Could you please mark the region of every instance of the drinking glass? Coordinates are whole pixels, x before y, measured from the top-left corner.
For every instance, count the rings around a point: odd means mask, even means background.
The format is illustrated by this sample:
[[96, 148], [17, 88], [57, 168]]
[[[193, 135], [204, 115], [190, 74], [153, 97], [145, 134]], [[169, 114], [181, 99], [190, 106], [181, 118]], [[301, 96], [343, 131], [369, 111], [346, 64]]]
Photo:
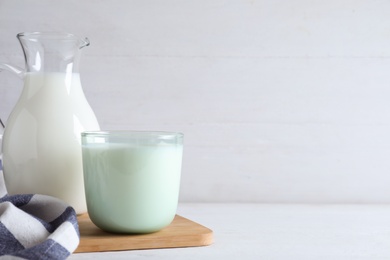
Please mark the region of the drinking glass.
[[115, 131], [90, 131], [81, 133], [84, 180], [88, 212], [92, 222], [103, 230], [122, 233], [148, 233], [157, 231], [169, 225], [175, 217], [178, 202], [182, 161], [183, 145], [183, 133], [157, 132]]

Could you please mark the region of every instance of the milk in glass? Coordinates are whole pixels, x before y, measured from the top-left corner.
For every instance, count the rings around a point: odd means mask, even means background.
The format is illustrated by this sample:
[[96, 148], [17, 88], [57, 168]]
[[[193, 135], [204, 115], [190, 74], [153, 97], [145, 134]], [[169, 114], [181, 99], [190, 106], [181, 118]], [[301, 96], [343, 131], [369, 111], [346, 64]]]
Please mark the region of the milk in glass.
[[175, 215], [178, 201], [182, 156], [182, 145], [153, 145], [141, 144], [107, 143], [102, 139], [102, 143], [83, 144], [83, 153], [84, 171], [88, 211], [93, 222], [98, 226], [106, 230], [117, 232], [151, 232], [156, 231], [168, 225], [173, 219]]

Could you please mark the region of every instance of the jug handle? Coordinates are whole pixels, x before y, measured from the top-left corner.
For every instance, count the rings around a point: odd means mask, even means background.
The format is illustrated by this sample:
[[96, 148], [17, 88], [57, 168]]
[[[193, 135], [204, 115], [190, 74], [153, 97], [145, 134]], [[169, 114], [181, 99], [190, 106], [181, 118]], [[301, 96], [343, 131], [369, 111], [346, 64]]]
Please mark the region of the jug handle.
[[2, 169], [2, 133], [4, 129], [5, 128], [4, 124], [1, 119], [0, 117], [0, 128], [2, 131], [0, 131], [0, 172]]
[[10, 72], [16, 76], [21, 79], [24, 79], [25, 75], [25, 70], [17, 66], [15, 66], [3, 63], [0, 63], [0, 73], [2, 70], [6, 70]]

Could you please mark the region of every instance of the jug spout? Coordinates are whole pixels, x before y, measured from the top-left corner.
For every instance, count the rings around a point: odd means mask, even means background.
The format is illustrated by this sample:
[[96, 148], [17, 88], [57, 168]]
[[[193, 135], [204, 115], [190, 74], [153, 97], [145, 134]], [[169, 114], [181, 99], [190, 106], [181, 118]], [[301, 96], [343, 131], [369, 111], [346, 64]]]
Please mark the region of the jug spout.
[[0, 73], [2, 70], [6, 70], [10, 72], [19, 78], [22, 79], [25, 77], [25, 70], [19, 67], [3, 63], [0, 63]]
[[81, 41], [79, 49], [81, 49], [90, 45], [90, 42], [88, 38], [86, 36], [83, 40], [82, 38]]

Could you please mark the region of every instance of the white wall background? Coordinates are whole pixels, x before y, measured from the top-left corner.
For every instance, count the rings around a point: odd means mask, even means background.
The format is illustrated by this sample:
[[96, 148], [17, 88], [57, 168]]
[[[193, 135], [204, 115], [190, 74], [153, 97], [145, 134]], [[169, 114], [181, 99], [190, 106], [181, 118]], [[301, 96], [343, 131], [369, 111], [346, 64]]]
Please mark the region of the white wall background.
[[[334, 202], [390, 203], [390, 1], [334, 0], [325, 1], [315, 0], [246, 0], [184, 1], [166, 0], [134, 1], [116, 0], [106, 1], [0, 0], [0, 61], [23, 65], [22, 51], [15, 37], [17, 33], [25, 31], [64, 31], [90, 37], [91, 46], [85, 49], [81, 65], [82, 81], [85, 93], [98, 118], [103, 129], [131, 129], [181, 131], [185, 134], [185, 153], [181, 191], [181, 201], [266, 202]], [[4, 118], [8, 116], [22, 89], [22, 82], [5, 72], [0, 74], [0, 117]]]

